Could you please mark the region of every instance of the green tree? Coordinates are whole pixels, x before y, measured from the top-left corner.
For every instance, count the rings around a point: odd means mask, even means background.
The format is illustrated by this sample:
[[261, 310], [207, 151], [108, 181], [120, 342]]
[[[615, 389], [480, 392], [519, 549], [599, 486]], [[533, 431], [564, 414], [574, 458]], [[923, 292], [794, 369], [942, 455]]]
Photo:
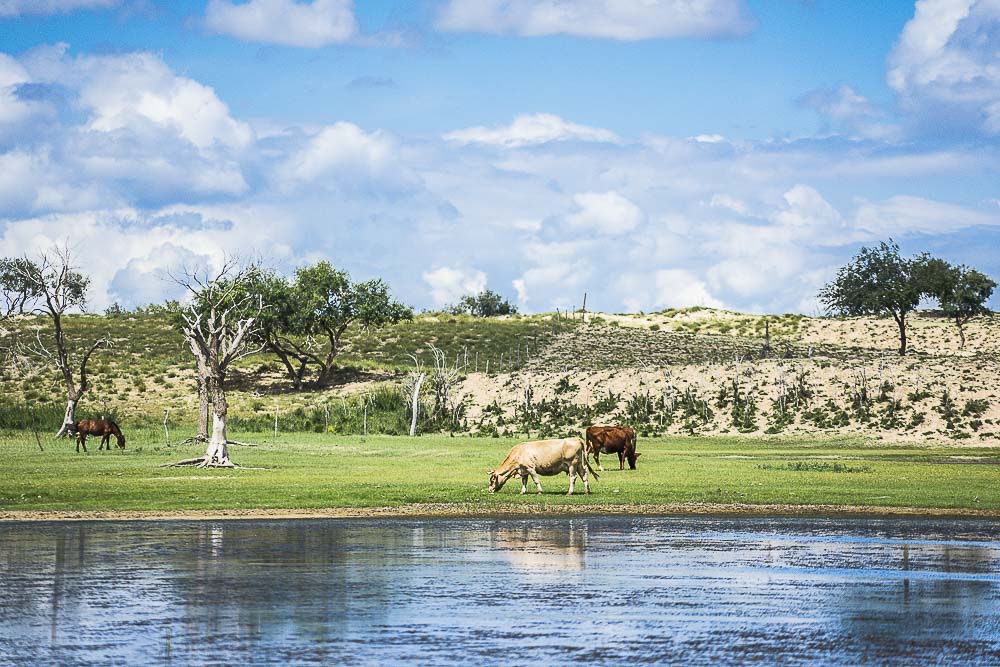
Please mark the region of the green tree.
[[488, 317], [513, 314], [517, 313], [517, 307], [492, 290], [487, 289], [476, 295], [467, 295], [461, 298], [459, 302], [447, 310], [453, 314], [470, 314], [477, 317]]
[[960, 335], [960, 348], [964, 349], [966, 341], [964, 326], [974, 318], [991, 312], [986, 305], [997, 286], [996, 282], [981, 272], [963, 265], [948, 266], [946, 270], [939, 270], [934, 273], [935, 280], [928, 285], [928, 295], [937, 298], [942, 312], [956, 323]]
[[324, 261], [298, 270], [293, 280], [289, 281], [273, 274], [261, 275], [261, 289], [266, 307], [260, 321], [261, 334], [265, 347], [280, 358], [295, 389], [302, 389], [308, 366], [317, 367], [317, 382], [322, 386], [330, 383], [336, 369], [335, 360], [342, 348], [342, 337], [349, 327], [356, 326], [365, 331], [413, 318], [412, 309], [391, 298], [388, 285], [380, 279], [357, 283], [351, 281], [348, 274]]
[[850, 316], [872, 315], [877, 316], [891, 315], [897, 324], [899, 333], [899, 355], [905, 355], [907, 351], [906, 316], [916, 308], [925, 289], [920, 283], [918, 261], [900, 257], [898, 245], [890, 239], [889, 243], [882, 242], [874, 248], [863, 247], [849, 264], [840, 269], [835, 279], [820, 291], [819, 299], [829, 313]]
[[22, 315], [31, 312], [36, 301], [41, 297], [41, 293], [31, 276], [37, 275], [37, 267], [35, 263], [25, 258], [0, 258], [0, 317], [8, 317], [14, 315]]
[[67, 408], [57, 437], [67, 435], [75, 431], [75, 410], [81, 398], [91, 387], [86, 367], [91, 356], [98, 348], [107, 346], [110, 342], [108, 338], [100, 338], [83, 348], [78, 357], [74, 358], [71, 343], [67, 341], [63, 327], [64, 318], [68, 311], [85, 308], [90, 279], [76, 269], [71, 251], [66, 247], [54, 249], [40, 255], [37, 261], [25, 258], [0, 260], [0, 271], [5, 272], [4, 285], [20, 291], [20, 296], [13, 297], [19, 312], [30, 312], [47, 317], [52, 323], [54, 340], [51, 346], [45, 343], [40, 336], [24, 348], [28, 355], [59, 368], [67, 389]]

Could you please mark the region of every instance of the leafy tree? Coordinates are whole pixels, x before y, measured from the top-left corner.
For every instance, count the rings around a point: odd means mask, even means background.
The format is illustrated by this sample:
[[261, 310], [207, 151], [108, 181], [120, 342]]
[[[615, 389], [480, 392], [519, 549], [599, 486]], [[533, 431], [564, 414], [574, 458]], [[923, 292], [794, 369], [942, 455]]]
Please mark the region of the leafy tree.
[[879, 316], [891, 315], [898, 325], [900, 343], [899, 354], [904, 356], [907, 351], [906, 326], [906, 316], [916, 308], [925, 289], [920, 283], [921, 276], [917, 260], [901, 258], [897, 244], [890, 239], [889, 243], [882, 242], [874, 248], [862, 248], [850, 263], [840, 269], [835, 279], [820, 291], [819, 298], [829, 313], [850, 316], [874, 315]]
[[25, 347], [29, 355], [57, 367], [62, 375], [67, 389], [67, 408], [57, 438], [75, 431], [75, 409], [83, 395], [90, 389], [87, 366], [90, 357], [98, 348], [109, 346], [110, 339], [99, 338], [86, 347], [77, 361], [71, 358], [71, 351], [63, 330], [63, 319], [68, 310], [85, 308], [90, 278], [76, 270], [71, 251], [67, 248], [56, 248], [40, 255], [37, 261], [25, 258], [0, 260], [0, 271], [4, 272], [4, 284], [21, 294], [13, 299], [21, 313], [28, 311], [48, 317], [53, 326], [54, 346], [49, 348], [38, 335], [35, 343]]
[[260, 319], [260, 334], [266, 348], [278, 356], [295, 388], [301, 390], [308, 365], [318, 368], [317, 380], [320, 385], [329, 384], [336, 369], [334, 362], [342, 348], [341, 339], [351, 325], [367, 330], [412, 319], [412, 309], [392, 299], [387, 284], [379, 279], [356, 283], [351, 281], [349, 275], [324, 261], [298, 270], [293, 280], [288, 281], [274, 274], [262, 274], [258, 279], [266, 307]]
[[924, 262], [922, 271], [923, 275], [921, 280], [928, 296], [936, 298], [942, 311], [955, 322], [960, 334], [960, 348], [964, 349], [966, 341], [964, 327], [971, 320], [977, 316], [990, 314], [990, 310], [986, 305], [998, 284], [981, 272], [963, 265], [953, 266], [943, 260], [929, 259]]
[[489, 317], [501, 315], [508, 315], [517, 313], [517, 307], [492, 290], [486, 289], [478, 294], [465, 296], [458, 302], [447, 310], [453, 314], [470, 314], [477, 317]]
[[0, 258], [0, 317], [8, 317], [12, 315], [23, 315], [32, 311], [35, 301], [41, 297], [41, 293], [31, 276], [37, 274], [37, 267], [35, 263], [25, 258]]

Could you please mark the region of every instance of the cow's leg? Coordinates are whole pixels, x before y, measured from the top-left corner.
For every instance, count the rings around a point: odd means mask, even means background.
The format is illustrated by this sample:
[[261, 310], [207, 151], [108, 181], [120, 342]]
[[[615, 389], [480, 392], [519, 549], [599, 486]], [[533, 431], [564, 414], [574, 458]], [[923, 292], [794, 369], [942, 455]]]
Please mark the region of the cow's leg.
[[527, 484], [528, 476], [527, 471], [522, 471], [520, 474], [522, 485], [522, 489], [521, 493], [522, 495], [527, 493]]
[[102, 438], [99, 449], [99, 451], [103, 450], [107, 445], [107, 449], [110, 450], [109, 434], [105, 434]]
[[600, 449], [595, 448], [594, 455], [595, 462], [598, 466], [598, 470], [602, 471], [604, 470], [600, 463], [599, 459]]
[[537, 490], [539, 494], [543, 493], [542, 488], [540, 484], [539, 478], [537, 474], [532, 467], [529, 472], [536, 486]]
[[569, 478], [569, 489], [567, 495], [572, 495], [574, 490], [576, 475], [576, 470], [577, 466], [575, 463], [570, 465], [567, 471]]
[[620, 470], [624, 470], [624, 466], [625, 456], [624, 451], [619, 451], [618, 454], [619, 459], [620, 463]]
[[86, 434], [81, 432], [78, 437], [77, 451], [78, 453], [81, 445], [82, 445], [84, 453], [87, 453], [86, 440]]
[[589, 479], [588, 481], [586, 463], [585, 461], [579, 464], [579, 474], [583, 480], [586, 494], [590, 494]]

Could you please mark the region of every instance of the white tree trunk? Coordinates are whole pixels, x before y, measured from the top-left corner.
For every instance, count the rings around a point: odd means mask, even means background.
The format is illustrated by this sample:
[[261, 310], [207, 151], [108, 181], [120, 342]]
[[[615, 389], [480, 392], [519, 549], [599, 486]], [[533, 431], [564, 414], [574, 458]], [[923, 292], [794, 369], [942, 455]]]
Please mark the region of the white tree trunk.
[[412, 402], [412, 416], [409, 434], [411, 437], [415, 436], [418, 418], [419, 402], [419, 393], [423, 382], [426, 376], [425, 372], [420, 374], [414, 387]]
[[62, 437], [70, 434], [75, 428], [75, 409], [77, 404], [77, 400], [69, 399], [67, 403], [67, 407], [64, 416], [64, 420], [60, 429], [57, 433], [56, 437]]
[[206, 451], [205, 458], [205, 465], [223, 467], [235, 467], [228, 455], [227, 440], [226, 415], [213, 411], [213, 419], [212, 436]]

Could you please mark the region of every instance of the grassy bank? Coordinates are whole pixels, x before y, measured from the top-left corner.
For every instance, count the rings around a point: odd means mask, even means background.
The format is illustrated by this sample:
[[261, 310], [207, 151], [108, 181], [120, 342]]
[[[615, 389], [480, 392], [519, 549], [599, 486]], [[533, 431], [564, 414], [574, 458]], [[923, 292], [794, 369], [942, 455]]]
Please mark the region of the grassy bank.
[[241, 465], [265, 469], [207, 470], [158, 466], [202, 453], [199, 446], [164, 446], [162, 433], [152, 430], [130, 432], [129, 450], [97, 453], [95, 440], [89, 455], [76, 454], [70, 441], [43, 440], [44, 452], [40, 452], [30, 432], [0, 433], [4, 464], [0, 479], [0, 514], [21, 512], [238, 510], [403, 507], [422, 503], [474, 513], [568, 505], [599, 510], [691, 504], [809, 507], [906, 508], [989, 511], [1000, 514], [1000, 452], [993, 448], [933, 448], [873, 446], [857, 439], [767, 441], [718, 438], [672, 438], [640, 440], [641, 457], [638, 471], [606, 470], [593, 485], [593, 495], [566, 497], [567, 477], [541, 478], [545, 494], [520, 496], [520, 482], [512, 481], [494, 497], [486, 492], [487, 471], [501, 461], [515, 440], [440, 436], [406, 437], [309, 434], [282, 435], [273, 443], [269, 434], [238, 434], [239, 438], [258, 441], [256, 448], [235, 447], [234, 458]]

